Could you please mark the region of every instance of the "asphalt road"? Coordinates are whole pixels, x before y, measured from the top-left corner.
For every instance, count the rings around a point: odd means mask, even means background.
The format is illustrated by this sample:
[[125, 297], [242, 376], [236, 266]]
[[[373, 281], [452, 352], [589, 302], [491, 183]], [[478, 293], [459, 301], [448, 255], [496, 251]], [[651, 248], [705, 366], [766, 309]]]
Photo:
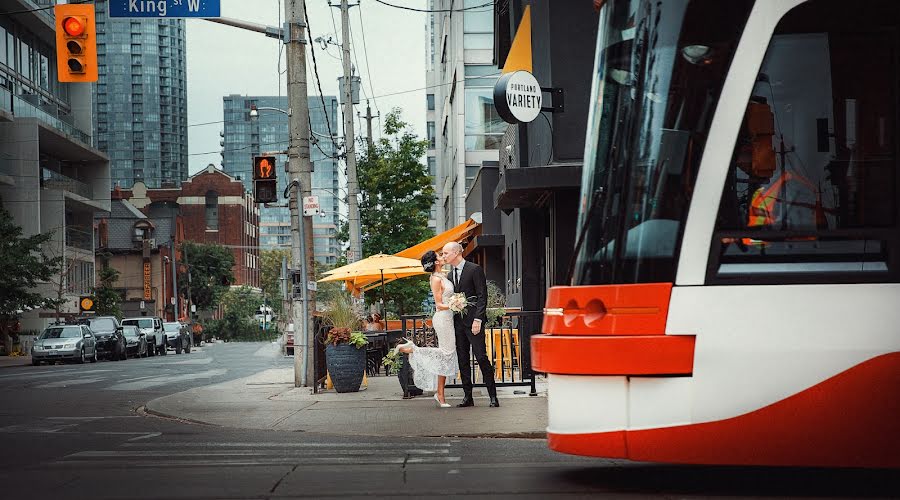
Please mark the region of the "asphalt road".
[[279, 357], [271, 346], [262, 344], [216, 344], [182, 355], [83, 365], [3, 368], [0, 376], [0, 499], [130, 498], [239, 499], [247, 498], [484, 496], [489, 494], [519, 498], [602, 496], [633, 497], [900, 497], [900, 480], [894, 471], [831, 470], [670, 466], [561, 456], [548, 451], [543, 440], [497, 439], [384, 439], [227, 429], [155, 417], [139, 411], [147, 401], [193, 387], [227, 381], [271, 368], [290, 365], [291, 359]]

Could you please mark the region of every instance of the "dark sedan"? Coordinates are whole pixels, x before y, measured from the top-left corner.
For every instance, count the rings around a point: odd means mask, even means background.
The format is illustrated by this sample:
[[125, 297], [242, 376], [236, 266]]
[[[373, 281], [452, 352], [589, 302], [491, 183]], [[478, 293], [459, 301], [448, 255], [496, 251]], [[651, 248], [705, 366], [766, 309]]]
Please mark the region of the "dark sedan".
[[163, 324], [166, 336], [166, 343], [167, 347], [173, 348], [177, 354], [186, 353], [191, 353], [192, 341], [191, 335], [186, 326], [179, 322], [167, 322]]
[[97, 349], [100, 356], [112, 360], [123, 360], [127, 358], [126, 349], [126, 341], [122, 332], [122, 328], [117, 318], [113, 316], [99, 316], [95, 317], [83, 318], [80, 322], [87, 325], [93, 333], [96, 338], [97, 344]]
[[149, 348], [146, 336], [138, 327], [131, 325], [125, 325], [123, 328], [123, 334], [126, 340], [126, 347], [127, 355], [141, 358], [149, 356]]

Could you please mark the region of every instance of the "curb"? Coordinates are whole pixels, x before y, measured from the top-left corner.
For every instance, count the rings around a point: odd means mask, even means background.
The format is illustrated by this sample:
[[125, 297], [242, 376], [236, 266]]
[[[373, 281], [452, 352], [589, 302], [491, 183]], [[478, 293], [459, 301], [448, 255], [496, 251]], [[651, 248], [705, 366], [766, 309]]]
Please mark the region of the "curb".
[[[286, 430], [282, 432], [298, 432], [325, 435], [377, 437], [384, 438], [449, 438], [472, 439], [518, 439], [541, 440], [546, 438], [546, 432], [521, 432], [499, 433], [435, 434], [411, 435], [400, 436], [392, 435], [365, 433], [339, 434], [315, 431], [304, 429], [295, 429], [293, 430]], [[139, 415], [156, 417], [183, 423], [226, 429], [237, 429], [268, 430], [252, 427], [237, 427], [211, 423], [195, 419], [180, 417], [149, 408], [146, 404], [134, 410]], [[278, 429], [267, 429], [273, 431]]]
[[146, 405], [142, 405], [135, 410], [138, 415], [145, 416], [151, 416], [161, 418], [178, 422], [211, 427], [223, 428], [227, 428], [227, 427], [220, 425], [189, 418], [185, 418], [164, 413], [150, 408]]

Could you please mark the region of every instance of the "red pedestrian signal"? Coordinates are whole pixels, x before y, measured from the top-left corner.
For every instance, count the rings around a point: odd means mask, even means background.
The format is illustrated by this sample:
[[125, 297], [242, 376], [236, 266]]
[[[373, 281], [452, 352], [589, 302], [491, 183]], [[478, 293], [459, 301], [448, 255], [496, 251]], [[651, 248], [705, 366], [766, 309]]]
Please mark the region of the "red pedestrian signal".
[[278, 196], [276, 160], [274, 156], [258, 156], [253, 158], [253, 172], [254, 198], [257, 203], [274, 203], [279, 201]]
[[264, 180], [275, 179], [277, 178], [275, 156], [260, 156], [258, 157], [254, 157], [253, 176], [253, 180]]
[[98, 76], [95, 13], [93, 4], [64, 4], [54, 6], [56, 25], [56, 48], [58, 81], [63, 82], [97, 82]]

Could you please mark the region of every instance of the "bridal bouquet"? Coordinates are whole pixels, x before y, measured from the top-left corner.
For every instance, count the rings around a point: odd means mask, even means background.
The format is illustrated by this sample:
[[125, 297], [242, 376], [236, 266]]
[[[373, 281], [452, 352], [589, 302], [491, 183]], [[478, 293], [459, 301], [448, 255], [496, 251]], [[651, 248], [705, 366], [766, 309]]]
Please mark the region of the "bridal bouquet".
[[466, 309], [470, 304], [469, 298], [468, 298], [461, 292], [457, 292], [452, 295], [448, 301], [448, 306], [450, 310], [457, 314], [462, 315]]

